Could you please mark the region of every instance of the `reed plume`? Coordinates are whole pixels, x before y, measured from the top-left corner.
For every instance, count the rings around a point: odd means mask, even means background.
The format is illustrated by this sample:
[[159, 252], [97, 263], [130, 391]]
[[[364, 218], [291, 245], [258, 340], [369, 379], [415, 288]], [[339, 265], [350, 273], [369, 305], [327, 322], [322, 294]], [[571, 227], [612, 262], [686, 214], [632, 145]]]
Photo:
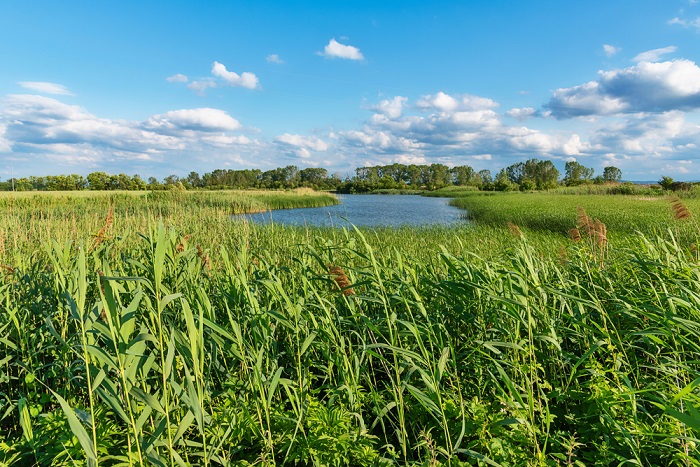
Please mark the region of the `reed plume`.
[[608, 242], [606, 225], [598, 219], [593, 219], [586, 214], [585, 210], [581, 207], [577, 207], [577, 220], [576, 227], [572, 228], [568, 231], [569, 235], [574, 242], [580, 242], [587, 238], [586, 244], [590, 247], [591, 252], [596, 260], [600, 262], [601, 267], [605, 255]]
[[602, 248], [608, 241], [607, 236], [607, 230], [606, 225], [599, 220], [595, 218], [594, 224], [594, 228], [593, 232], [597, 246]]
[[110, 230], [113, 223], [113, 217], [114, 219], [113, 210], [111, 206], [106, 217], [105, 223], [104, 225], [95, 236], [93, 243], [93, 249], [97, 248], [106, 238], [106, 233]]
[[574, 242], [580, 242], [582, 239], [581, 234], [578, 228], [575, 227], [570, 229], [569, 230], [568, 232], [570, 237]]
[[211, 261], [209, 255], [205, 252], [203, 250], [200, 245], [197, 245], [197, 256], [200, 258], [201, 262], [203, 268], [207, 270], [211, 270]]
[[332, 265], [328, 265], [329, 272], [335, 283], [336, 290], [341, 291], [346, 296], [355, 295], [355, 290], [351, 286], [351, 282], [341, 267]]
[[184, 235], [176, 247], [175, 250], [176, 253], [182, 253], [186, 248], [188, 242], [192, 235]]
[[519, 226], [511, 222], [508, 222], [507, 225], [511, 233], [514, 237], [518, 239], [523, 239], [524, 235], [522, 231], [519, 227]]
[[586, 235], [591, 236], [594, 232], [594, 223], [592, 219], [588, 216], [583, 208], [579, 206], [577, 209], [577, 223], [576, 227], [583, 230]]
[[692, 216], [686, 205], [678, 198], [673, 198], [671, 201], [672, 205], [672, 209], [674, 214], [674, 218], [678, 220], [689, 218]]

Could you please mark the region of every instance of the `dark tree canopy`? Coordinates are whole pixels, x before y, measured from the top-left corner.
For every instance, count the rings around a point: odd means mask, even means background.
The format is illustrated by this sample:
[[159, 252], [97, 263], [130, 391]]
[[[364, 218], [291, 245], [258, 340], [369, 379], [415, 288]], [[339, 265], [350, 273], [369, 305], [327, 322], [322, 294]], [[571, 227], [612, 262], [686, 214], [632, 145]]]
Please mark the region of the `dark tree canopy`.
[[568, 186], [575, 186], [591, 182], [594, 173], [594, 169], [586, 167], [575, 161], [570, 161], [565, 163], [565, 176], [563, 180], [563, 183]]

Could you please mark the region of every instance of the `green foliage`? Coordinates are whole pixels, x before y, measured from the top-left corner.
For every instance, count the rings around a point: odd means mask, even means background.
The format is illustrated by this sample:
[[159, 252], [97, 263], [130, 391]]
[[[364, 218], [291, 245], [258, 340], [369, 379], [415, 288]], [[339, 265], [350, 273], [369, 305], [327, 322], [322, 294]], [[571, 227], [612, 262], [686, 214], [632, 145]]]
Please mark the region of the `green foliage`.
[[[668, 203], [620, 197], [470, 192], [455, 200], [466, 203], [485, 224], [458, 228], [343, 230], [258, 226], [230, 218], [229, 194], [160, 192], [143, 196], [1, 198], [0, 290], [0, 463], [20, 465], [128, 464], [135, 465], [699, 465], [700, 418], [700, 270], [696, 251], [697, 227], [684, 222], [672, 226]], [[607, 223], [612, 243], [603, 256], [589, 243], [568, 241], [558, 230], [577, 225], [574, 204]], [[355, 294], [341, 294], [328, 265], [341, 267]], [[509, 220], [523, 221], [518, 239], [499, 225]]]
[[612, 166], [608, 166], [604, 168], [602, 177], [604, 182], [620, 182], [622, 178], [622, 172], [619, 168]]
[[565, 163], [565, 175], [562, 181], [566, 186], [575, 186], [588, 183], [591, 183], [593, 177], [594, 169], [586, 167], [575, 161], [570, 161]]
[[519, 185], [522, 191], [541, 190], [546, 190], [558, 186], [559, 172], [550, 160], [543, 160], [531, 159], [524, 162], [520, 162], [512, 165], [504, 169], [510, 182]]

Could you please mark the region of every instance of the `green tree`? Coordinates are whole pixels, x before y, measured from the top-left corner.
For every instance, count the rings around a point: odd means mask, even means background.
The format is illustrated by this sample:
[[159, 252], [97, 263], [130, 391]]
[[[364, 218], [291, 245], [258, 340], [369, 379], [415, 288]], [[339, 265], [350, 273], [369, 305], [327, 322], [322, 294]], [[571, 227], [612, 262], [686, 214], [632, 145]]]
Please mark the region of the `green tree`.
[[109, 190], [110, 177], [107, 173], [103, 172], [95, 172], [88, 174], [87, 179], [89, 186], [90, 190]]
[[535, 176], [532, 177], [538, 190], [543, 190], [555, 188], [558, 184], [560, 173], [551, 160], [537, 161], [535, 172]]
[[517, 186], [512, 182], [510, 180], [506, 169], [502, 169], [496, 176], [493, 184], [496, 191], [512, 191]]
[[192, 171], [187, 175], [186, 180], [188, 185], [193, 188], [197, 188], [201, 186], [202, 186], [202, 180], [200, 176], [197, 172], [193, 171]]
[[620, 169], [616, 167], [612, 166], [608, 166], [604, 168], [603, 175], [603, 180], [606, 182], [620, 182], [622, 178], [622, 173]]
[[563, 180], [564, 184], [568, 186], [575, 186], [587, 183], [590, 183], [593, 176], [594, 171], [592, 168], [588, 168], [575, 161], [570, 161], [565, 163], [565, 176]]
[[300, 181], [303, 186], [314, 187], [320, 187], [324, 186], [328, 177], [328, 173], [327, 169], [321, 168], [306, 168], [299, 171]]
[[661, 181], [660, 179], [657, 183], [665, 190], [672, 190], [675, 182], [674, 182], [673, 178], [666, 176], [662, 176]]
[[133, 184], [135, 190], [146, 190], [147, 186], [146, 182], [137, 174], [136, 174], [132, 176], [132, 180]]
[[482, 190], [493, 190], [493, 179], [490, 170], [486, 169], [482, 169], [477, 174], [477, 186]]
[[166, 176], [163, 181], [163, 182], [166, 187], [166, 188], [172, 185], [176, 185], [180, 182], [180, 178], [176, 175], [175, 174], [171, 174], [171, 175]]
[[520, 162], [510, 166], [505, 169], [507, 177], [511, 183], [520, 185], [521, 189], [526, 191], [533, 189], [543, 190], [552, 188], [557, 186], [560, 174], [552, 162], [549, 160], [530, 159], [525, 162]]
[[147, 185], [147, 189], [152, 190], [161, 190], [163, 189], [163, 185], [154, 177], [149, 177], [148, 180]]
[[468, 166], [454, 166], [450, 171], [452, 175], [452, 182], [454, 185], [463, 186], [474, 185], [476, 177], [476, 173], [472, 167]]
[[431, 164], [428, 169], [429, 171], [429, 184], [433, 187], [439, 188], [448, 185], [452, 183], [452, 176], [449, 167], [443, 164]]

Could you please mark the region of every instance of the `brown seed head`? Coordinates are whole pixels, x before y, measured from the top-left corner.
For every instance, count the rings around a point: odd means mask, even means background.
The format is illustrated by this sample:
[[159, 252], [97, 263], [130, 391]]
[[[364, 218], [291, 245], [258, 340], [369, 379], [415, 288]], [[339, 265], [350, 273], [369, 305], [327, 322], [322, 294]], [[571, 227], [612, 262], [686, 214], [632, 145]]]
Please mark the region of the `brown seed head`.
[[582, 238], [579, 229], [574, 227], [574, 228], [569, 229], [568, 233], [569, 233], [570, 238], [575, 242], [579, 242]]
[[109, 231], [113, 223], [113, 209], [111, 206], [108, 212], [104, 226], [100, 230], [95, 236], [93, 244], [93, 249], [96, 248], [105, 240], [107, 232]]
[[596, 244], [600, 247], [607, 243], [607, 230], [606, 225], [597, 219], [595, 219], [594, 224], [594, 229]]
[[329, 272], [331, 276], [335, 282], [336, 290], [341, 290], [343, 294], [347, 296], [351, 295], [355, 295], [355, 290], [351, 286], [351, 282], [341, 267], [337, 266], [329, 265]]
[[682, 201], [677, 198], [671, 199], [672, 205], [672, 209], [674, 214], [674, 218], [678, 220], [687, 218], [691, 217], [691, 213]]
[[197, 245], [197, 256], [200, 258], [202, 266], [204, 269], [209, 270], [211, 269], [211, 263], [209, 255], [205, 252], [203, 250], [200, 245]]
[[514, 237], [518, 239], [523, 239], [524, 235], [520, 228], [515, 224], [511, 222], [508, 222], [507, 225], [511, 233]]
[[188, 241], [191, 237], [191, 235], [184, 235], [178, 244], [175, 249], [176, 253], [180, 253], [184, 251], [186, 248]]
[[576, 227], [583, 230], [586, 234], [590, 236], [594, 233], [594, 224], [591, 218], [586, 214], [585, 210], [581, 207], [577, 207], [577, 223]]

